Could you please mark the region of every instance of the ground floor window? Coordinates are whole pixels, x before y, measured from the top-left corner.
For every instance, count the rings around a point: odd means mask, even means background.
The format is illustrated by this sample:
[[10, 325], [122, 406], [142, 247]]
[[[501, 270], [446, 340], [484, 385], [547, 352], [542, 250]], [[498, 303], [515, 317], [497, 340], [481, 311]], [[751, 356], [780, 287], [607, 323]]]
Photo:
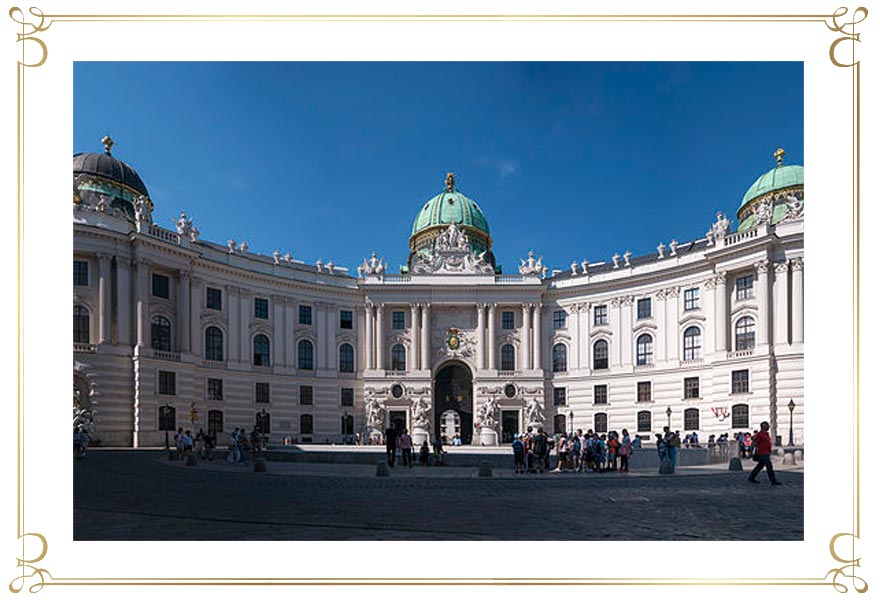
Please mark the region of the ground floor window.
[[300, 434], [307, 435], [313, 434], [313, 416], [308, 414], [300, 415]]
[[219, 410], [208, 410], [208, 421], [207, 425], [208, 429], [208, 434], [215, 436], [223, 432], [223, 412]]
[[255, 424], [258, 433], [265, 434], [269, 434], [271, 430], [270, 414], [264, 411], [259, 411], [261, 412], [256, 413]]
[[597, 413], [594, 417], [594, 428], [597, 433], [607, 433], [608, 429], [608, 417], [606, 413]]
[[566, 431], [567, 419], [566, 415], [562, 414], [558, 414], [554, 416], [554, 434], [564, 434]]
[[694, 431], [698, 430], [700, 427], [699, 410], [695, 408], [689, 408], [684, 411], [684, 430]]
[[642, 432], [650, 432], [652, 427], [651, 422], [652, 424], [651, 411], [639, 411], [637, 417], [637, 431]]
[[345, 414], [341, 418], [341, 435], [354, 435], [354, 419], [352, 415]]
[[749, 407], [745, 404], [737, 404], [732, 407], [731, 416], [731, 427], [735, 429], [749, 429]]
[[176, 411], [175, 407], [168, 405], [159, 406], [159, 431], [172, 431], [176, 430]]

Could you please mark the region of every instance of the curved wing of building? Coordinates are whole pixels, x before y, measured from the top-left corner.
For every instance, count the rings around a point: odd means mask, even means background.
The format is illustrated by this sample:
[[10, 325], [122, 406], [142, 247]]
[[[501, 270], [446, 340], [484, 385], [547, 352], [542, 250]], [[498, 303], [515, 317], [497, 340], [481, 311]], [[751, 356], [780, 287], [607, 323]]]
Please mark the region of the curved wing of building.
[[[375, 253], [352, 272], [331, 263], [309, 265], [276, 251], [271, 257], [250, 252], [245, 242], [216, 243], [202, 240], [192, 219], [182, 212], [173, 230], [154, 224], [148, 189], [134, 169], [111, 155], [112, 140], [105, 138], [105, 153], [74, 155], [74, 410], [103, 445], [159, 446], [178, 427], [218, 434], [240, 427], [259, 429], [272, 442], [340, 442], [377, 436], [389, 427], [409, 428], [416, 443], [436, 437], [490, 445], [504, 443], [531, 426], [552, 432], [628, 430], [647, 439], [665, 426], [701, 437], [757, 429], [760, 421], [770, 421], [773, 434], [802, 441], [804, 308], [803, 257], [803, 167], [778, 163], [747, 190], [737, 213], [737, 229], [719, 212], [707, 231], [691, 240], [662, 242], [651, 256], [615, 255], [604, 261], [572, 263], [568, 269], [550, 271], [530, 250], [513, 274], [496, 268], [487, 218], [475, 201], [458, 191], [451, 173], [444, 189], [416, 210], [407, 266], [394, 275]], [[795, 416], [787, 408], [792, 399], [799, 408]]]

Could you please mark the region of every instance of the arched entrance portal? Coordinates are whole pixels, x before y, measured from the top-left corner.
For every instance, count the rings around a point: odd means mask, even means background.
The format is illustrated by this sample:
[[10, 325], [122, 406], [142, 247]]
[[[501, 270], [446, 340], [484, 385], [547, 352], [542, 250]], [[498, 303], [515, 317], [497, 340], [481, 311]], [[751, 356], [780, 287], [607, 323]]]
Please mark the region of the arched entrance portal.
[[[436, 374], [434, 386], [434, 435], [438, 437], [447, 435], [449, 427], [456, 427], [460, 433], [463, 444], [470, 444], [472, 440], [473, 424], [473, 391], [471, 370], [463, 364], [456, 362], [445, 364]], [[452, 442], [447, 436], [447, 442]], [[457, 415], [458, 419], [453, 418]]]

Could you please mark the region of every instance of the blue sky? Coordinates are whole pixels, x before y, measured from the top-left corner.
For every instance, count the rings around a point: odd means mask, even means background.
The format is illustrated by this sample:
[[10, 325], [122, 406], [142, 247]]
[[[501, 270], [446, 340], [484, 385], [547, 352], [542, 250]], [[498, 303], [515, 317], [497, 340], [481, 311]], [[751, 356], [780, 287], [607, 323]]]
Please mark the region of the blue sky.
[[456, 172], [459, 190], [476, 201], [487, 215], [497, 260], [511, 273], [531, 248], [553, 268], [567, 268], [572, 259], [607, 260], [616, 252], [652, 253], [660, 241], [688, 241], [702, 236], [721, 209], [733, 220], [743, 194], [756, 178], [775, 164], [771, 152], [784, 146], [787, 163], [803, 164], [803, 66], [796, 62], [696, 63], [171, 63], [79, 62], [74, 66], [74, 152], [99, 152], [101, 136], [109, 133], [116, 142], [112, 153], [134, 167], [145, 181], [155, 205], [154, 219], [167, 228], [182, 209], [192, 216], [204, 239], [224, 243], [229, 238], [247, 241], [252, 251], [269, 254], [276, 248], [308, 263], [331, 260], [351, 270], [374, 249], [394, 270], [406, 261], [412, 221], [425, 201], [442, 190], [446, 171]]

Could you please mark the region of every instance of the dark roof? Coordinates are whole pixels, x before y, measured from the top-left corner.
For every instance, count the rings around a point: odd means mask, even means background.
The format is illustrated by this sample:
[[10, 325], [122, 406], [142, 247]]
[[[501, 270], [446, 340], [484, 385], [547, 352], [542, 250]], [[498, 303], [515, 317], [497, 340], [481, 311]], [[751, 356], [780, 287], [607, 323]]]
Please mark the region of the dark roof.
[[[706, 237], [691, 241], [679, 244], [677, 248], [677, 255], [681, 256], [706, 249], [707, 243]], [[595, 265], [591, 264], [588, 269], [589, 274], [592, 275], [618, 270], [622, 271], [628, 269], [624, 264], [622, 253], [619, 262], [619, 268], [615, 270], [613, 263], [610, 259], [603, 264]], [[630, 263], [634, 267], [657, 262], [658, 258], [658, 253], [630, 257]], [[581, 276], [581, 270], [580, 263], [578, 263], [578, 275], [572, 276], [570, 269], [563, 270], [559, 273], [547, 279], [557, 281]], [[668, 245], [666, 251], [666, 256], [670, 257]]]
[[73, 156], [73, 174], [87, 174], [102, 177], [125, 185], [144, 195], [148, 195], [147, 187], [134, 169], [122, 161], [105, 152], [106, 153], [78, 153]]

